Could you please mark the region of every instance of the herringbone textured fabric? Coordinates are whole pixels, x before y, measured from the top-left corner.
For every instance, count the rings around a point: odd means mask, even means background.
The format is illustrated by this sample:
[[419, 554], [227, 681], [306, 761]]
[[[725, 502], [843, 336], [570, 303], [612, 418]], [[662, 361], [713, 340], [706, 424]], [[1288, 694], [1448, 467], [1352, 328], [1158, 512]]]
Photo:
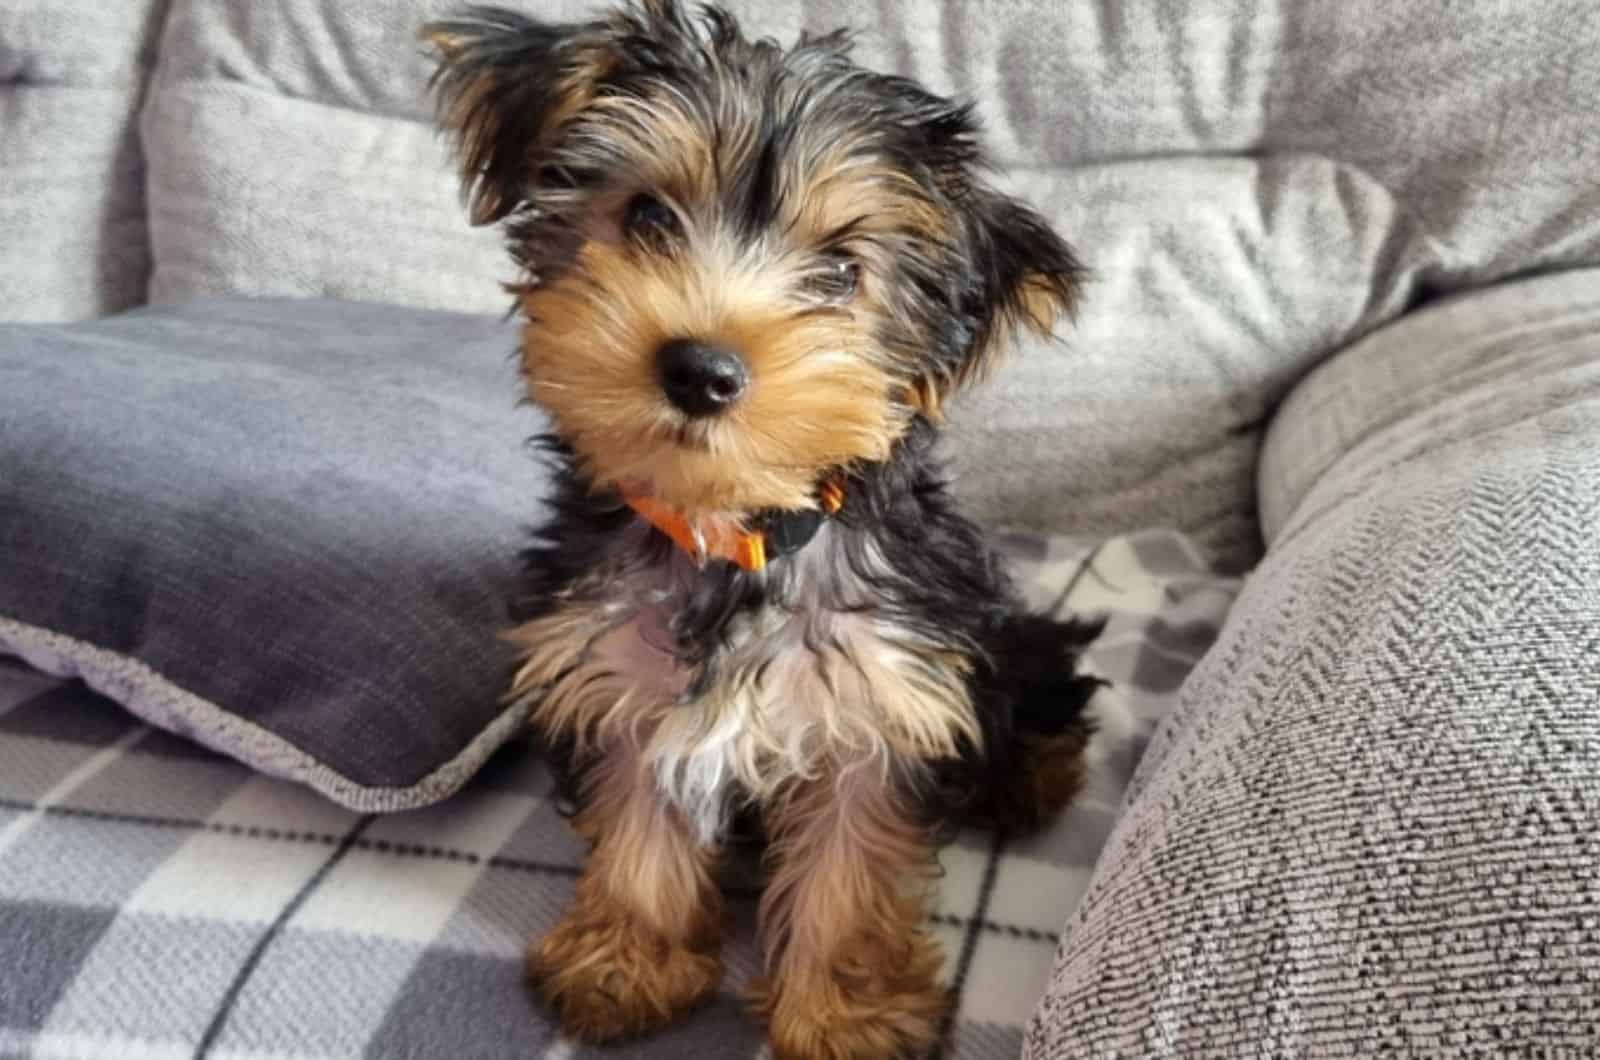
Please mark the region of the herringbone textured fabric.
[[[1591, 292], [1586, 310], [1562, 314], [1559, 329], [1497, 328], [1471, 340], [1472, 375], [1439, 361], [1439, 380], [1358, 432], [1355, 447], [1308, 491], [1242, 595], [1217, 646], [1198, 668], [1134, 778], [1130, 803], [1064, 936], [1050, 991], [1031, 1029], [1025, 1056], [1328, 1056], [1600, 1053], [1600, 308]], [[1431, 352], [1407, 341], [1386, 354], [1423, 359]], [[1321, 391], [1317, 400], [1355, 400]]]

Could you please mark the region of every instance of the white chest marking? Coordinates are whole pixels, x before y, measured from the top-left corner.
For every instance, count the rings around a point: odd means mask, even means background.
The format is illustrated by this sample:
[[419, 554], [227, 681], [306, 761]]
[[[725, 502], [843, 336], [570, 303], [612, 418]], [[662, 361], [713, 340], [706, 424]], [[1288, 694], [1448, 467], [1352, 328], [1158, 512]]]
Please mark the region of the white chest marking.
[[843, 562], [819, 570], [834, 558], [822, 534], [797, 560], [786, 604], [739, 615], [730, 628], [711, 681], [699, 697], [667, 712], [644, 750], [664, 794], [684, 811], [702, 842], [711, 842], [721, 832], [733, 799], [741, 795], [761, 801], [792, 780], [815, 778], [826, 763], [869, 762], [886, 770], [894, 757], [933, 758], [955, 755], [962, 739], [978, 742], [979, 731], [967, 693], [967, 658], [862, 609], [836, 610], [820, 603], [839, 599]]

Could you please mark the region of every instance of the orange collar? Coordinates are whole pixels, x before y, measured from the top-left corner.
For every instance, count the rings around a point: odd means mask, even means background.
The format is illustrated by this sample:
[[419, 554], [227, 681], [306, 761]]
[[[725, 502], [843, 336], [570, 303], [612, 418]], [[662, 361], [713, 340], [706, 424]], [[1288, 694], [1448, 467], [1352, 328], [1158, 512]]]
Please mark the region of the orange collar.
[[818, 509], [763, 512], [740, 524], [720, 521], [708, 530], [698, 529], [679, 511], [650, 497], [623, 495], [625, 503], [652, 526], [670, 539], [683, 551], [702, 563], [707, 556], [733, 562], [746, 571], [762, 571], [771, 559], [797, 551], [809, 541], [825, 517], [836, 513], [843, 507], [844, 491], [838, 478], [828, 478], [818, 490]]

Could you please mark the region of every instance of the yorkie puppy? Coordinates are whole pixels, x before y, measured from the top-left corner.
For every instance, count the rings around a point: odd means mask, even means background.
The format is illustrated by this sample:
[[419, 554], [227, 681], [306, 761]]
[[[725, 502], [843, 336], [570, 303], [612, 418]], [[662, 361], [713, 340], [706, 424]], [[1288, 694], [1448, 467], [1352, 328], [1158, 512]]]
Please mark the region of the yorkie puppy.
[[962, 817], [1018, 829], [1049, 816], [1073, 795], [1088, 727], [1081, 710], [1095, 682], [1074, 672], [1088, 628], [1027, 614], [979, 530], [953, 507], [933, 451], [942, 406], [953, 391], [979, 378], [1021, 327], [1045, 334], [1072, 304], [1081, 272], [1070, 250], [1033, 211], [986, 184], [972, 108], [854, 64], [844, 34], [803, 38], [791, 47], [746, 38], [726, 11], [707, 6], [691, 17], [673, 0], [640, 0], [596, 21], [559, 25], [488, 7], [430, 26], [443, 125], [455, 135], [473, 220], [504, 221], [523, 280], [513, 290], [526, 321], [521, 354], [529, 395], [551, 415], [559, 474], [555, 518], [530, 558], [531, 607], [514, 636], [523, 654], [512, 694], [530, 701], [536, 728], [571, 761], [578, 831], [593, 845], [569, 909], [528, 957], [531, 977], [570, 1035], [595, 1042], [650, 1031], [712, 995], [720, 976], [721, 895], [713, 875], [734, 816], [755, 818], [768, 844], [759, 921], [768, 972], [753, 992], [778, 1057], [882, 1059], [923, 1053], [936, 1042], [947, 1001], [938, 949], [923, 922], [937, 826]]

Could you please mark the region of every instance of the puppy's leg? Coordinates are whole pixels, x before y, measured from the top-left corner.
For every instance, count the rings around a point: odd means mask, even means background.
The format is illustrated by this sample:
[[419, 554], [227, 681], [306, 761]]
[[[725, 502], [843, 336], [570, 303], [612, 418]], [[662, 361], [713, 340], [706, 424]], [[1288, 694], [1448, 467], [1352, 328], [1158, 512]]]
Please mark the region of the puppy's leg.
[[1010, 703], [1012, 724], [1009, 740], [993, 742], [987, 749], [985, 768], [974, 801], [965, 817], [966, 822], [1013, 834], [1026, 834], [1048, 825], [1078, 793], [1085, 771], [1084, 754], [1094, 729], [1085, 708], [1102, 682], [1079, 671], [1081, 651], [1101, 632], [1103, 622], [1059, 622], [1041, 615], [1017, 614], [985, 651], [992, 664], [979, 697], [991, 703]]
[[1086, 767], [1083, 756], [1092, 732], [1088, 724], [1077, 719], [1058, 733], [1026, 733], [1017, 737], [1015, 747], [990, 774], [987, 786], [962, 817], [963, 823], [1015, 835], [1027, 835], [1048, 826], [1080, 791]]
[[876, 1060], [924, 1055], [933, 1044], [949, 997], [938, 981], [942, 961], [938, 946], [923, 926], [927, 872], [932, 863], [931, 841], [909, 807], [890, 789], [878, 769], [858, 767], [797, 784], [770, 813], [772, 873], [760, 911], [770, 979], [756, 987], [754, 1001], [768, 1022], [773, 1051], [780, 1060]]
[[613, 748], [585, 778], [583, 805], [574, 823], [594, 847], [577, 883], [574, 900], [552, 931], [529, 951], [529, 973], [541, 993], [558, 1014], [566, 1032], [580, 1039], [599, 1042], [642, 1033], [669, 1022], [713, 993], [720, 979], [721, 896], [712, 879], [716, 853], [698, 842], [675, 807], [659, 798], [651, 773], [642, 766], [636, 747]]

